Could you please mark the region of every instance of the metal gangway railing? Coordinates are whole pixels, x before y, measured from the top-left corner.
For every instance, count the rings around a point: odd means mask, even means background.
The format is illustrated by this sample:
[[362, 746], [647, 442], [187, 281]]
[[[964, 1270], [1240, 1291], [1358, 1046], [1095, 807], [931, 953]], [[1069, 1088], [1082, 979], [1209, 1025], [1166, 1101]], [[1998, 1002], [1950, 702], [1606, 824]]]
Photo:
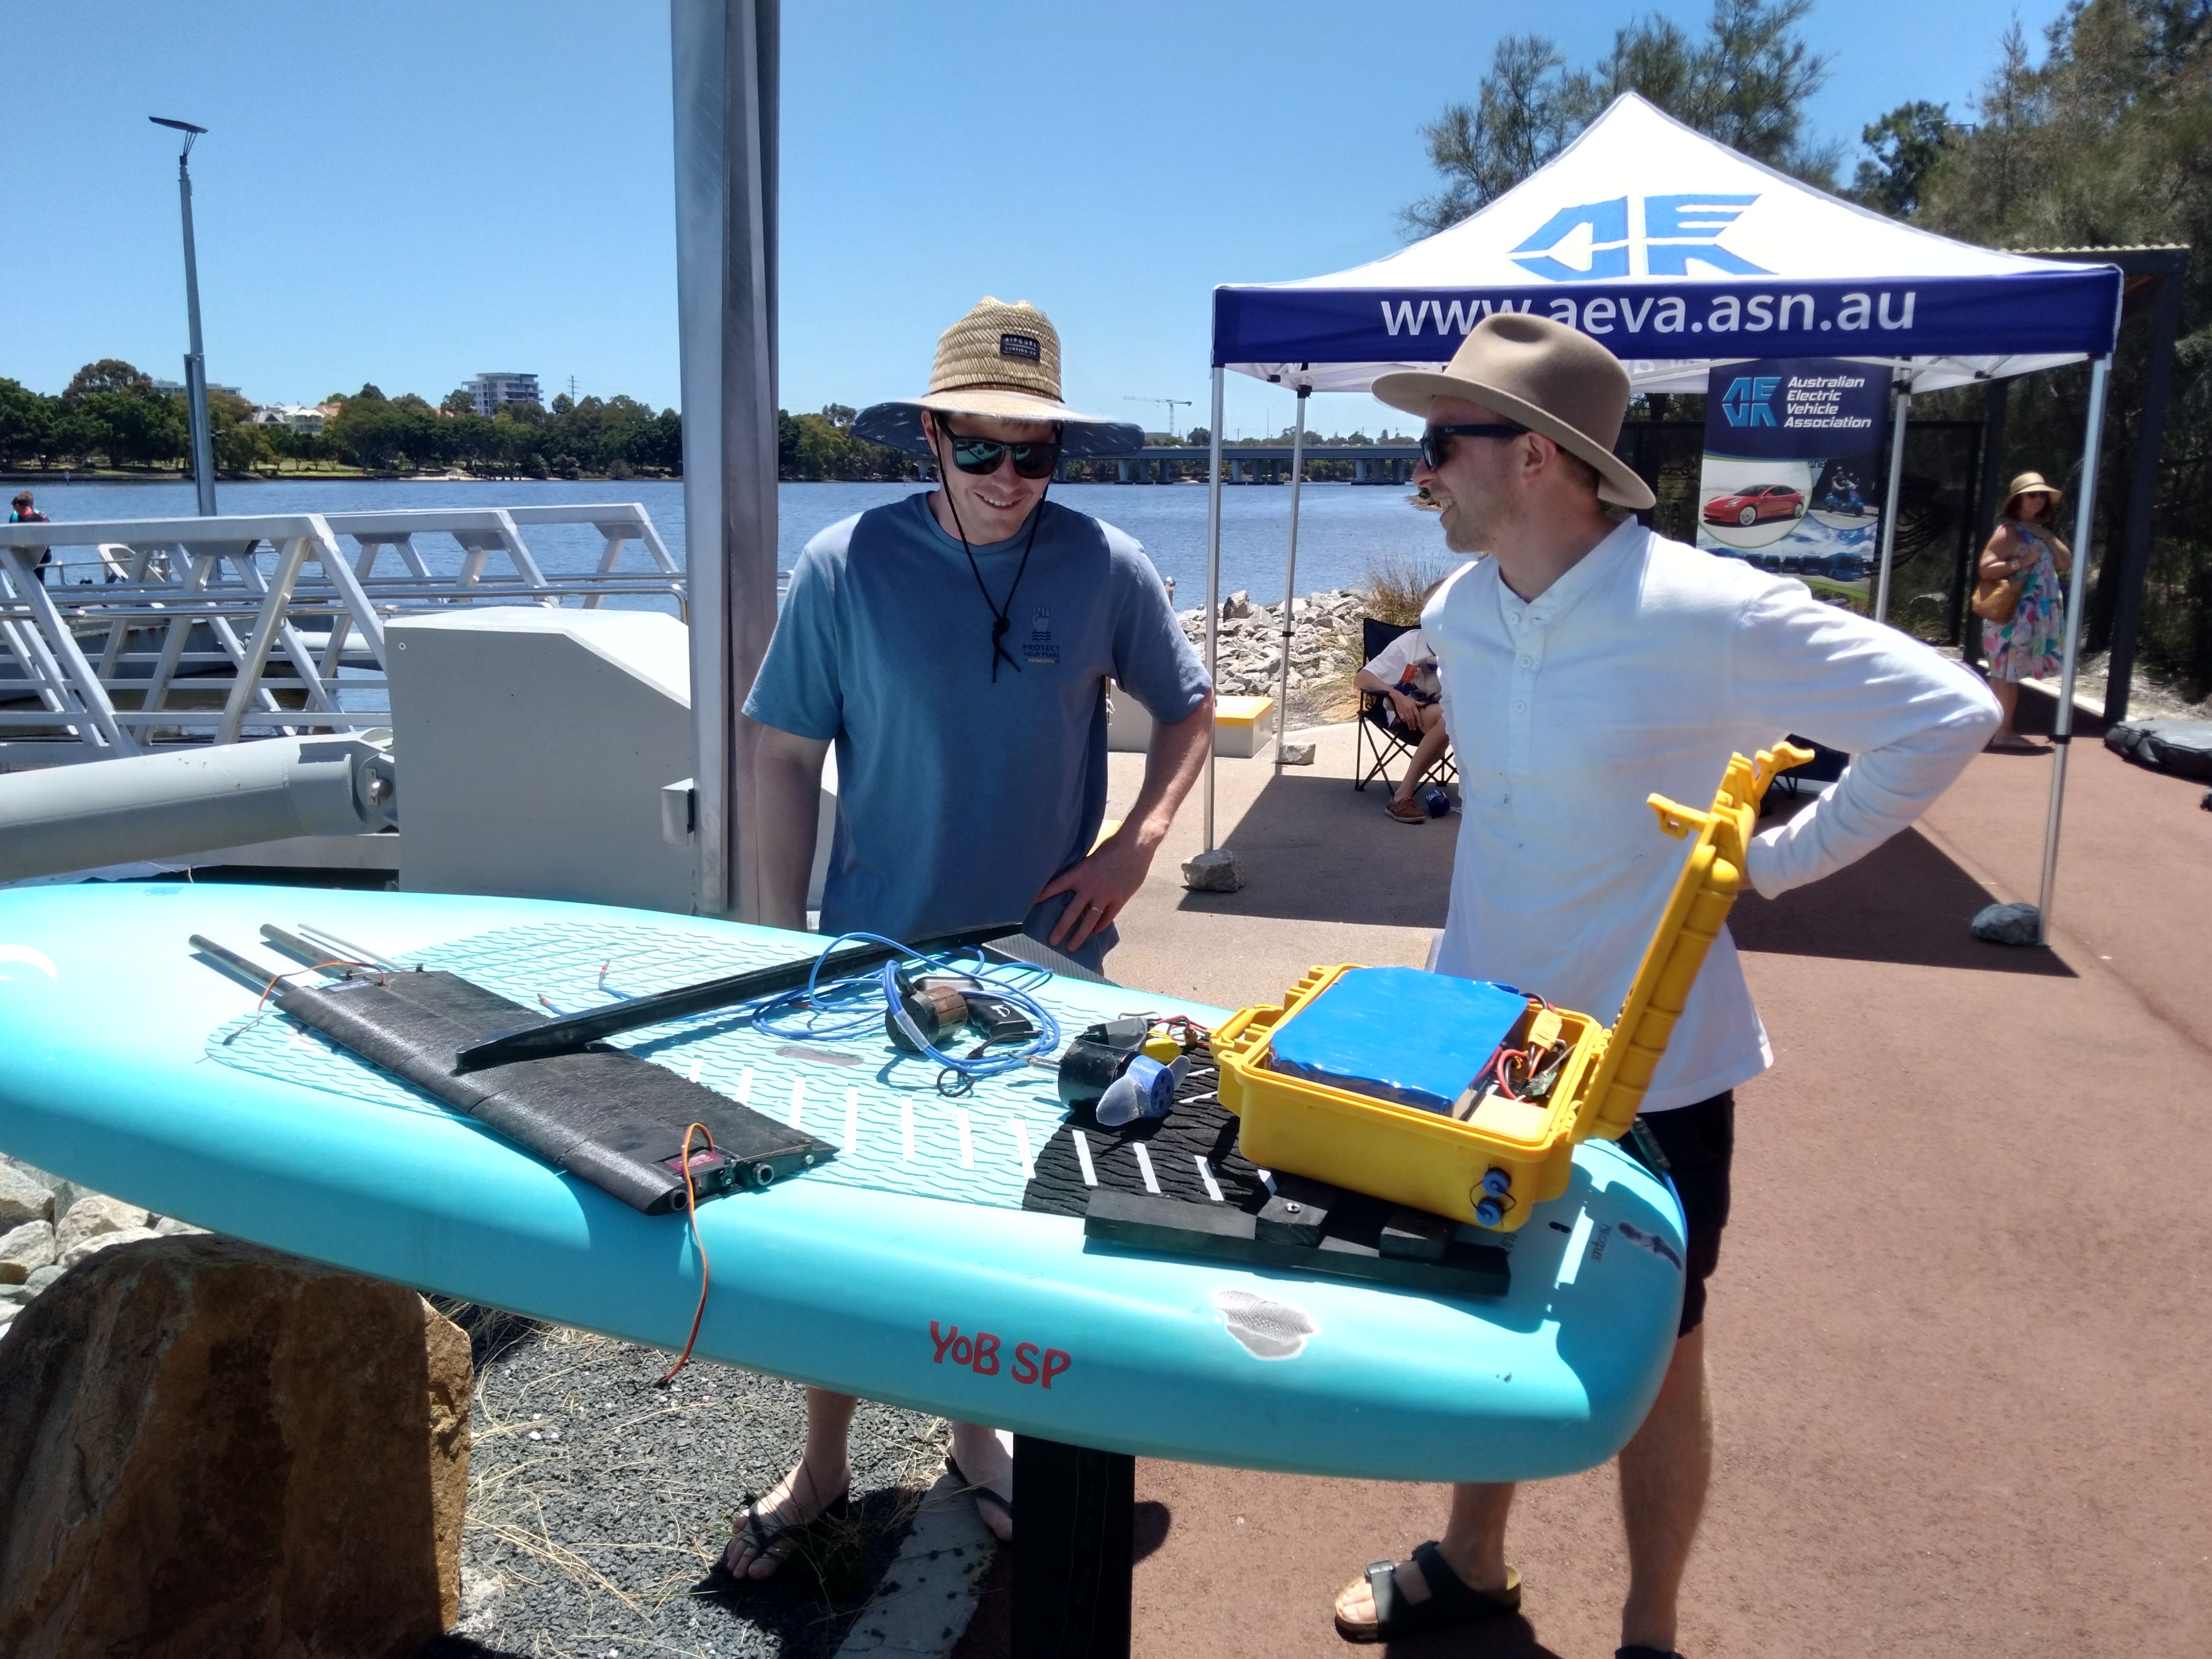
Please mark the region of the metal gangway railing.
[[[641, 504], [624, 503], [137, 520], [0, 526], [0, 757], [11, 761], [124, 757], [179, 744], [234, 744], [245, 737], [372, 729], [391, 723], [384, 625], [392, 617], [488, 605], [599, 607], [610, 600], [673, 607], [688, 622], [687, 581]], [[525, 526], [589, 526], [603, 538], [594, 568], [547, 571], [526, 542]]]

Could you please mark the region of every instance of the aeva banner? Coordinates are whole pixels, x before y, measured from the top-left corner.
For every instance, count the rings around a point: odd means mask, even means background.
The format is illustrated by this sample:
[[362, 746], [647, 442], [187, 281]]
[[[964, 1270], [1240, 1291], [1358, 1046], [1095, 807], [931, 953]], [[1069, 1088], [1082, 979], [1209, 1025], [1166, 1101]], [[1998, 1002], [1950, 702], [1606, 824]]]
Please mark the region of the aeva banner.
[[1710, 372], [1697, 544], [1719, 555], [1742, 558], [1760, 568], [1799, 575], [1815, 589], [1846, 599], [1862, 610], [1878, 547], [1880, 505], [1875, 491], [1889, 400], [1887, 370], [1832, 358], [1738, 362]]

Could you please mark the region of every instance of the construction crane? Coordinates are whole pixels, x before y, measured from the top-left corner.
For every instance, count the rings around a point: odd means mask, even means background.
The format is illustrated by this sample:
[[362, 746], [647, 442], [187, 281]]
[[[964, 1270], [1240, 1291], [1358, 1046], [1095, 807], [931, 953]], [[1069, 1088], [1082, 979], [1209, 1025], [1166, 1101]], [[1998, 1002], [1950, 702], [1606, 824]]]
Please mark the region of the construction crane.
[[1174, 410], [1177, 407], [1195, 407], [1194, 400], [1161, 398], [1146, 398], [1126, 395], [1125, 400], [1165, 405], [1170, 410], [1167, 430], [1170, 436], [1176, 436], [1176, 419]]

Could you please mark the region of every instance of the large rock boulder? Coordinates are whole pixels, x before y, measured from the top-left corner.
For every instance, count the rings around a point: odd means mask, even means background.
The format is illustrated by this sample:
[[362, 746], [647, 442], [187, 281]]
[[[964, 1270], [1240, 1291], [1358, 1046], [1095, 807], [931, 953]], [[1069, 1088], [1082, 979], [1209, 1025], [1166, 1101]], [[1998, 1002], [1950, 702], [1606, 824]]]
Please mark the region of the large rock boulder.
[[149, 1239], [99, 1252], [22, 1310], [0, 1338], [0, 1654], [64, 1659], [126, 1653], [136, 1658], [405, 1659], [457, 1618], [471, 1371], [467, 1339], [410, 1291], [213, 1235]]

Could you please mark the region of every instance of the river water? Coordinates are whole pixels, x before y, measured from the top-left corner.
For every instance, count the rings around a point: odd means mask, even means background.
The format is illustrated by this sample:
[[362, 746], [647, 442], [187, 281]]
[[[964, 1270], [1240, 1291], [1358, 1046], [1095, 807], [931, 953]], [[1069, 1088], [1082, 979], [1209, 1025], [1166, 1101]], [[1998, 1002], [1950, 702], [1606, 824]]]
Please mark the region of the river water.
[[[643, 504], [674, 557], [685, 556], [682, 485], [669, 482], [423, 482], [283, 480], [221, 484], [217, 505], [232, 514], [635, 501]], [[1358, 586], [1376, 561], [1415, 562], [1443, 570], [1449, 561], [1435, 516], [1409, 506], [1407, 486], [1310, 483], [1302, 490], [1297, 588], [1301, 592]], [[1199, 486], [1063, 483], [1054, 486], [1052, 498], [1111, 522], [1140, 541], [1163, 574], [1176, 579], [1178, 605], [1201, 602], [1205, 592], [1207, 490]], [[1243, 485], [1224, 489], [1221, 591], [1246, 589], [1262, 602], [1279, 599], [1284, 588], [1291, 490], [1285, 486]], [[192, 515], [195, 498], [190, 483], [56, 483], [33, 485], [40, 508], [58, 521]], [[787, 483], [779, 484], [780, 567], [787, 569], [811, 535], [841, 519], [922, 488], [915, 483]], [[590, 526], [528, 526], [525, 538], [543, 568], [553, 572], [595, 568], [603, 544]]]

